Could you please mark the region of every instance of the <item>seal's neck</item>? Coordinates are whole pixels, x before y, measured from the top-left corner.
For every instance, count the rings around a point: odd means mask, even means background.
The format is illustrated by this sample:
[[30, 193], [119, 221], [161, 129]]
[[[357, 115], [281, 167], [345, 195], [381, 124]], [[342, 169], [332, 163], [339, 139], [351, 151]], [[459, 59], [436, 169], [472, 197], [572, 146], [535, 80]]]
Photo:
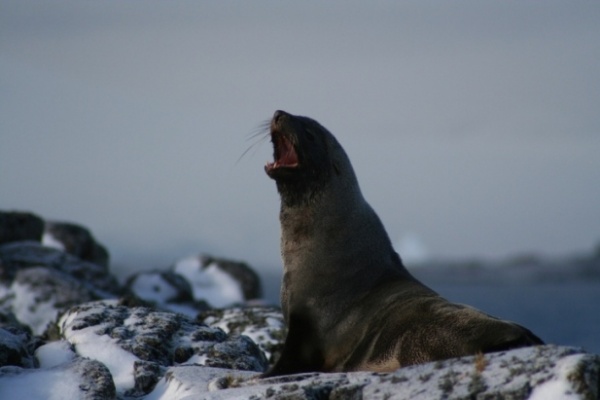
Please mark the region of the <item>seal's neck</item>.
[[[363, 210], [365, 202], [351, 164], [345, 158], [342, 168], [332, 165], [322, 169], [314, 179], [301, 179], [277, 182], [277, 186], [281, 199], [280, 219], [283, 237], [294, 242], [309, 240], [315, 237], [330, 235], [329, 229], [335, 229], [353, 221], [348, 219], [348, 214], [356, 214], [356, 210]], [[310, 236], [306, 238], [296, 233], [309, 230]]]
[[353, 269], [364, 272], [364, 266], [346, 262], [354, 257], [365, 258], [367, 254], [372, 254], [368, 259], [375, 260], [384, 266], [378, 270], [384, 272], [386, 264], [391, 270], [403, 267], [393, 248], [386, 232], [378, 217], [363, 197], [351, 166], [349, 162], [340, 169], [342, 173], [333, 172], [330, 179], [319, 187], [303, 194], [302, 201], [298, 201], [298, 197], [286, 197], [285, 192], [280, 192], [282, 198], [280, 218], [282, 232], [281, 241], [282, 255], [286, 272], [298, 271], [303, 274], [312, 274], [316, 276], [339, 273], [342, 268], [347, 276], [352, 276]]

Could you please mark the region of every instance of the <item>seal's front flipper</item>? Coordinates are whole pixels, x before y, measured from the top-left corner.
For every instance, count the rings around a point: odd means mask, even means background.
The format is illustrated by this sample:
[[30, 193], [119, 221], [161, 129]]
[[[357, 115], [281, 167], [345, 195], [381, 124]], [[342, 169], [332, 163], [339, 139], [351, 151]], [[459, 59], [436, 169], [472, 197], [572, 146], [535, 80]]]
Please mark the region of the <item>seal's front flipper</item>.
[[321, 371], [323, 367], [324, 361], [323, 354], [319, 346], [321, 342], [311, 321], [308, 312], [304, 311], [291, 312], [288, 327], [288, 332], [281, 355], [271, 370], [262, 375], [262, 377], [269, 377], [299, 373]]

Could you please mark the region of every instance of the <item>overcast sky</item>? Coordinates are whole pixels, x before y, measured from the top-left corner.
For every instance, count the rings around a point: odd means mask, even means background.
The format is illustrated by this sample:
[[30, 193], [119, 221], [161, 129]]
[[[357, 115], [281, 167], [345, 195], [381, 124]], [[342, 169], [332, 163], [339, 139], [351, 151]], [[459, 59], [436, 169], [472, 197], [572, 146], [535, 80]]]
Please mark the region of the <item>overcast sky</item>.
[[48, 219], [74, 221], [87, 226], [111, 250], [114, 264], [132, 263], [145, 268], [163, 265], [197, 250], [245, 260], [256, 266], [279, 267], [279, 199], [273, 182], [263, 173], [263, 165], [273, 157], [269, 142], [256, 145], [237, 163], [238, 158], [255, 141], [247, 139], [277, 108], [315, 118], [336, 135], [353, 161], [364, 195], [380, 215], [394, 243], [404, 237], [419, 238], [429, 255], [439, 257], [502, 257], [527, 251], [553, 255], [590, 250], [600, 239], [600, 1], [392, 1], [122, 2], [0, 0], [0, 209], [30, 210]]

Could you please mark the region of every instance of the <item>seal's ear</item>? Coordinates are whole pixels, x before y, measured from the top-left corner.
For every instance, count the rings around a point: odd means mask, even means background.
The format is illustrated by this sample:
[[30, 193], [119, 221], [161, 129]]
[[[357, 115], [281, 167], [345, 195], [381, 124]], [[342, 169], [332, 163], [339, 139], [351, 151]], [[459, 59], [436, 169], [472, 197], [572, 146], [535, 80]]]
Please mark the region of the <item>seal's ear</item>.
[[336, 162], [333, 162], [333, 168], [337, 175], [339, 176], [341, 175], [341, 171], [339, 167]]

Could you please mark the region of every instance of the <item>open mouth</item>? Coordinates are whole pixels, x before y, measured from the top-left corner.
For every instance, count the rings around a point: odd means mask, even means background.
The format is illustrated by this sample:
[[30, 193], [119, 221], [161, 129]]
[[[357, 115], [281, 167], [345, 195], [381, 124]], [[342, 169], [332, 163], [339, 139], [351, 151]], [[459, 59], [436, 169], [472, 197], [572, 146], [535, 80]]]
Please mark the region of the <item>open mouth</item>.
[[274, 149], [274, 161], [266, 164], [265, 168], [268, 173], [278, 169], [285, 168], [295, 168], [299, 166], [298, 156], [292, 142], [281, 133], [274, 130], [271, 134], [271, 138]]

